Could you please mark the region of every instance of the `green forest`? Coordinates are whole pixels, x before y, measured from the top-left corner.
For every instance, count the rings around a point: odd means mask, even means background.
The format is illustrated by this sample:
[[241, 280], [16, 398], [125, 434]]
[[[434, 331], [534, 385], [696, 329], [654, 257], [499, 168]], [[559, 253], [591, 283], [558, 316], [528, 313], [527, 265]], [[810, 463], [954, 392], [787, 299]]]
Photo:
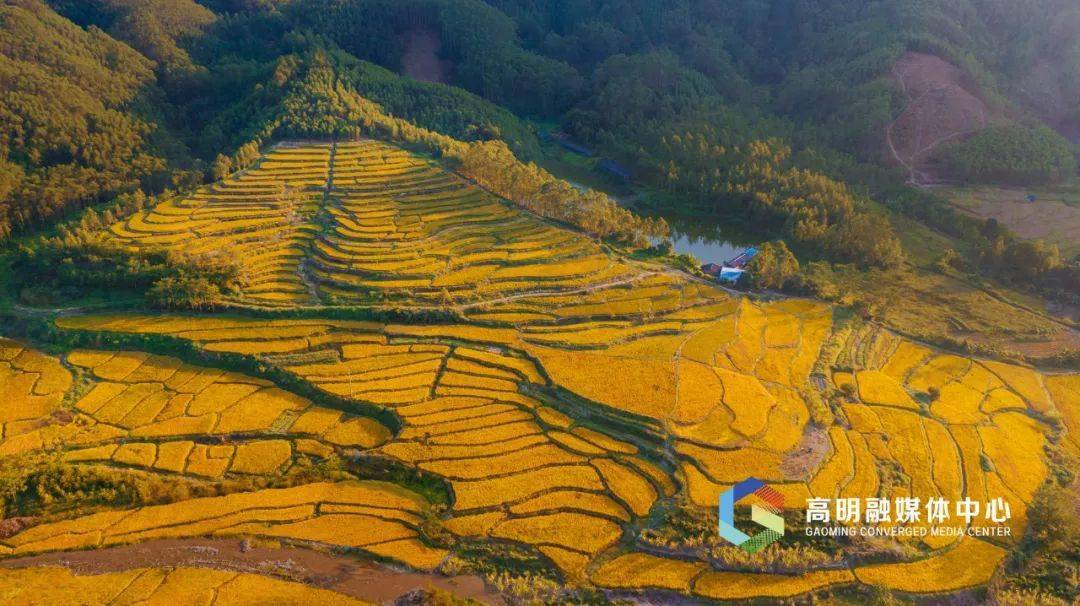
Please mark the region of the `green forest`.
[[[28, 233], [133, 191], [150, 196], [190, 189], [247, 165], [273, 138], [355, 136], [374, 131], [439, 157], [530, 209], [624, 244], [641, 245], [666, 234], [666, 226], [639, 218], [599, 192], [576, 192], [543, 169], [542, 141], [553, 128], [620, 163], [656, 214], [689, 211], [720, 222], [733, 218], [767, 238], [783, 238], [799, 258], [871, 268], [898, 268], [907, 257], [894, 217], [913, 220], [968, 243], [967, 264], [991, 268], [1016, 239], [1005, 228], [984, 226], [956, 212], [934, 193], [905, 187], [902, 171], [884, 155], [880, 132], [904, 110], [905, 99], [889, 69], [905, 53], [931, 53], [953, 65], [1001, 123], [938, 148], [932, 161], [957, 182], [1043, 186], [1068, 182], [1076, 176], [1075, 134], [1080, 126], [1080, 12], [1067, 0], [814, 1], [498, 0], [4, 0], [0, 19], [0, 237]], [[1036, 63], [1056, 69], [1068, 106], [1049, 118], [1018, 97], [1014, 82]], [[411, 32], [437, 35], [444, 82], [425, 82], [401, 75]], [[1047, 247], [1034, 274], [1004, 277], [1030, 283], [1068, 265]], [[1072, 284], [1056, 276], [1053, 289]]]

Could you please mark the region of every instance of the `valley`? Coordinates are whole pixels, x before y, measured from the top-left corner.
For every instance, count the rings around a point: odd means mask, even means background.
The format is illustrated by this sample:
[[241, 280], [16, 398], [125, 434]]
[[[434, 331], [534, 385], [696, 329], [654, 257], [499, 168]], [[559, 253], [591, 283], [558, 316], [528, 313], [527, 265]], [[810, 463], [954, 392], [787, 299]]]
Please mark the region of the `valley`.
[[[983, 586], [1026, 528], [1027, 508], [1056, 464], [1052, 452], [1076, 453], [1078, 375], [959, 355], [921, 344], [825, 303], [795, 297], [768, 301], [731, 293], [655, 262], [634, 259], [577, 231], [523, 211], [424, 158], [390, 143], [279, 141], [250, 167], [193, 193], [169, 198], [107, 226], [98, 236], [130, 250], [164, 247], [238, 262], [243, 286], [220, 307], [199, 313], [77, 310], [18, 319], [24, 338], [0, 341], [0, 391], [6, 400], [0, 454], [102, 484], [135, 487], [128, 497], [56, 509], [40, 507], [0, 540], [0, 559], [207, 537], [373, 558], [423, 574], [474, 575], [513, 599], [551, 599], [577, 590], [646, 591], [704, 599], [789, 598], [816, 591], [858, 592], [863, 584], [913, 595], [944, 594]], [[811, 497], [1005, 498], [1012, 506], [1011, 537], [929, 536], [879, 546], [788, 544], [766, 558], [733, 566], [713, 527], [718, 494], [750, 475], [783, 495], [793, 525]], [[287, 581], [217, 572], [130, 570], [80, 577], [60, 568], [28, 568], [0, 573], [0, 591], [46, 583], [126, 599], [138, 590], [161, 596], [173, 583], [222, 596]], [[695, 521], [681, 536], [660, 522], [673, 515]], [[808, 448], [818, 454], [801, 466], [791, 462]], [[324, 591], [293, 584], [273, 591]]]

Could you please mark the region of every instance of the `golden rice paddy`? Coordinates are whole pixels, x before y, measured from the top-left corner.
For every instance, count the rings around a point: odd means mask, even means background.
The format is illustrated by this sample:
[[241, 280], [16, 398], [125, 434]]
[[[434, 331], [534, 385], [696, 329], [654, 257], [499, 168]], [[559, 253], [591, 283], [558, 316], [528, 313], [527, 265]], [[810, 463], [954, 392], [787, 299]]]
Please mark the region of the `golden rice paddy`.
[[[0, 540], [8, 555], [89, 548], [169, 536], [258, 536], [364, 552], [421, 569], [436, 569], [460, 540], [495, 539], [530, 547], [572, 582], [628, 591], [663, 590], [722, 600], [784, 599], [832, 587], [863, 583], [913, 593], [940, 593], [986, 584], [1006, 552], [1003, 546], [972, 537], [904, 540], [907, 552], [920, 554], [903, 562], [813, 569], [798, 575], [723, 570], [707, 559], [642, 552], [628, 536], [664, 503], [713, 510], [719, 493], [750, 475], [767, 481], [798, 516], [809, 497], [1005, 498], [1012, 506], [1013, 541], [1022, 534], [1031, 497], [1049, 473], [1045, 412], [1059, 413], [1070, 431], [1078, 425], [1075, 375], [1048, 376], [1030, 368], [943, 353], [874, 328], [845, 329], [825, 304], [802, 300], [752, 302], [666, 269], [629, 261], [578, 234], [526, 215], [418, 156], [381, 143], [365, 141], [330, 145], [278, 146], [255, 167], [181, 201], [164, 202], [112, 230], [132, 246], [154, 245], [265, 252], [245, 261], [259, 277], [239, 302], [280, 306], [395, 304], [450, 309], [462, 320], [417, 323], [282, 316], [74, 315], [57, 319], [60, 330], [182, 338], [208, 356], [243, 356], [314, 389], [305, 399], [267, 380], [143, 351], [75, 350], [54, 359], [12, 342], [0, 341], [0, 393], [18, 404], [3, 411], [2, 453], [55, 449], [71, 464], [120, 467], [206, 480], [280, 475], [302, 460], [358, 452], [395, 461], [446, 482], [451, 500], [441, 511], [401, 488], [375, 483], [319, 483], [48, 521]], [[366, 411], [381, 409], [401, 422], [393, 429], [341, 403]], [[434, 545], [421, 528], [435, 526], [450, 538]], [[73, 374], [84, 378], [85, 389], [70, 398]], [[336, 407], [319, 405], [312, 393], [323, 393]], [[97, 586], [77, 576], [60, 582]]]

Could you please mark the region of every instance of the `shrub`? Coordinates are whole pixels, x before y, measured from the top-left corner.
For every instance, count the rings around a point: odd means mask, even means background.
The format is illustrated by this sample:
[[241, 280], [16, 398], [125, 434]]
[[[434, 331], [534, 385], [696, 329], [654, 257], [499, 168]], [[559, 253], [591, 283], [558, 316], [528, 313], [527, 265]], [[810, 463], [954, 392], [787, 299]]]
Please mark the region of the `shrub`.
[[945, 147], [939, 154], [939, 158], [960, 178], [967, 181], [1005, 183], [1020, 185], [1043, 185], [1063, 182], [1077, 173], [1076, 159], [1068, 141], [1045, 126], [1030, 128], [1020, 125], [1012, 124], [991, 127], [981, 131], [966, 141]]
[[751, 287], [780, 290], [792, 286], [800, 271], [800, 266], [798, 260], [782, 240], [762, 244], [756, 256], [749, 262], [747, 276]]

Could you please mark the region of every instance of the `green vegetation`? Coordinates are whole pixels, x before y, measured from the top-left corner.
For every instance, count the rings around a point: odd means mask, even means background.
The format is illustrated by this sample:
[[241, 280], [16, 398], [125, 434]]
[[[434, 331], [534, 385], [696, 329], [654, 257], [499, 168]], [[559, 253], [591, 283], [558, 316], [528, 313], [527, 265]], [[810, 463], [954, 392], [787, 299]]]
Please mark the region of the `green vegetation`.
[[940, 158], [956, 176], [967, 182], [985, 183], [990, 182], [1021, 185], [1040, 185], [1057, 184], [1072, 178], [1076, 173], [1077, 165], [1072, 146], [1061, 136], [1045, 126], [1030, 128], [1019, 125], [1004, 125], [989, 128], [978, 133], [966, 141], [948, 146], [940, 151]]
[[78, 299], [86, 294], [105, 291], [111, 293], [114, 301], [120, 299], [123, 292], [138, 298], [144, 291], [149, 304], [167, 309], [209, 309], [221, 304], [226, 294], [237, 291], [244, 282], [241, 268], [236, 261], [220, 255], [193, 257], [167, 251], [132, 252], [97, 235], [89, 235], [66, 240], [53, 239], [21, 248], [16, 256], [13, 269], [16, 280], [10, 287], [17, 289], [20, 302], [35, 306], [49, 306]]
[[793, 282], [800, 276], [800, 266], [798, 261], [783, 241], [767, 242], [758, 248], [758, 252], [748, 265], [748, 272], [744, 274], [752, 287], [766, 289], [780, 290], [793, 287]]
[[1002, 604], [1071, 604], [1080, 599], [1080, 589], [1074, 581], [1080, 573], [1080, 516], [1076, 508], [1077, 490], [1075, 486], [1063, 486], [1049, 482], [1037, 493], [1030, 512], [1030, 526], [1018, 549], [1007, 563], [1002, 581], [994, 587], [994, 594]]
[[37, 0], [0, 4], [0, 78], [6, 83], [0, 89], [0, 239], [15, 229], [25, 229], [76, 205], [84, 205], [107, 198], [119, 191], [134, 188], [165, 166], [163, 158], [151, 149], [150, 139], [155, 129], [136, 108], [153, 81], [152, 62], [130, 48], [99, 31], [87, 31], [61, 17]]
[[729, 214], [747, 217], [750, 224], [782, 235], [814, 257], [843, 262], [856, 262], [864, 266], [894, 266], [903, 261], [903, 252], [890, 224], [884, 217], [870, 212], [868, 201], [858, 198], [842, 183], [820, 174], [792, 165], [790, 148], [775, 140], [757, 140], [740, 143], [727, 133], [702, 124], [698, 130], [662, 137], [658, 145], [652, 146], [651, 172], [663, 186], [705, 205], [718, 216]]
[[668, 226], [662, 219], [642, 218], [621, 207], [608, 196], [595, 190], [581, 191], [568, 183], [557, 179], [545, 170], [533, 164], [525, 165], [517, 161], [507, 146], [501, 141], [470, 145], [457, 161], [458, 170], [492, 192], [517, 202], [531, 212], [573, 225], [599, 238], [612, 238], [624, 244], [637, 247], [646, 246], [650, 240], [668, 236]]
[[[1077, 428], [1077, 375], [998, 360], [1076, 365], [1075, 322], [1049, 315], [1044, 296], [1075, 301], [1080, 265], [1009, 221], [959, 211], [944, 197], [905, 185], [903, 171], [880, 165], [883, 132], [909, 101], [891, 71], [909, 51], [945, 58], [998, 125], [941, 151], [941, 161], [970, 181], [1065, 182], [1077, 171], [1072, 149], [1049, 128], [1075, 133], [1080, 14], [1068, 1], [656, 0], [6, 0], [0, 7], [0, 267], [4, 329], [0, 352], [0, 557], [96, 548], [159, 538], [235, 537], [361, 556], [430, 573], [479, 575], [512, 603], [607, 603], [606, 594], [694, 600], [861, 600], [965, 592], [1007, 603], [1076, 601], [1076, 496], [1059, 464]], [[829, 539], [806, 536], [798, 509], [808, 497], [986, 497], [1006, 487], [1013, 538]], [[675, 254], [665, 219], [641, 217], [604, 193], [561, 180], [544, 166], [594, 172], [613, 161], [634, 204], [707, 226], [734, 223], [759, 247], [745, 280], [764, 297], [738, 296], [703, 279], [692, 256]], [[750, 555], [716, 537], [718, 494], [747, 476], [763, 478], [788, 503], [786, 541]], [[1044, 112], [1019, 94], [1025, 69], [1061, 74], [1059, 112]], [[441, 84], [403, 77], [419, 38]], [[565, 137], [587, 148], [577, 157], [546, 158]], [[435, 591], [413, 597], [417, 603], [465, 603]], [[535, 125], [560, 132], [541, 147]], [[15, 581], [0, 573], [0, 596]]]

